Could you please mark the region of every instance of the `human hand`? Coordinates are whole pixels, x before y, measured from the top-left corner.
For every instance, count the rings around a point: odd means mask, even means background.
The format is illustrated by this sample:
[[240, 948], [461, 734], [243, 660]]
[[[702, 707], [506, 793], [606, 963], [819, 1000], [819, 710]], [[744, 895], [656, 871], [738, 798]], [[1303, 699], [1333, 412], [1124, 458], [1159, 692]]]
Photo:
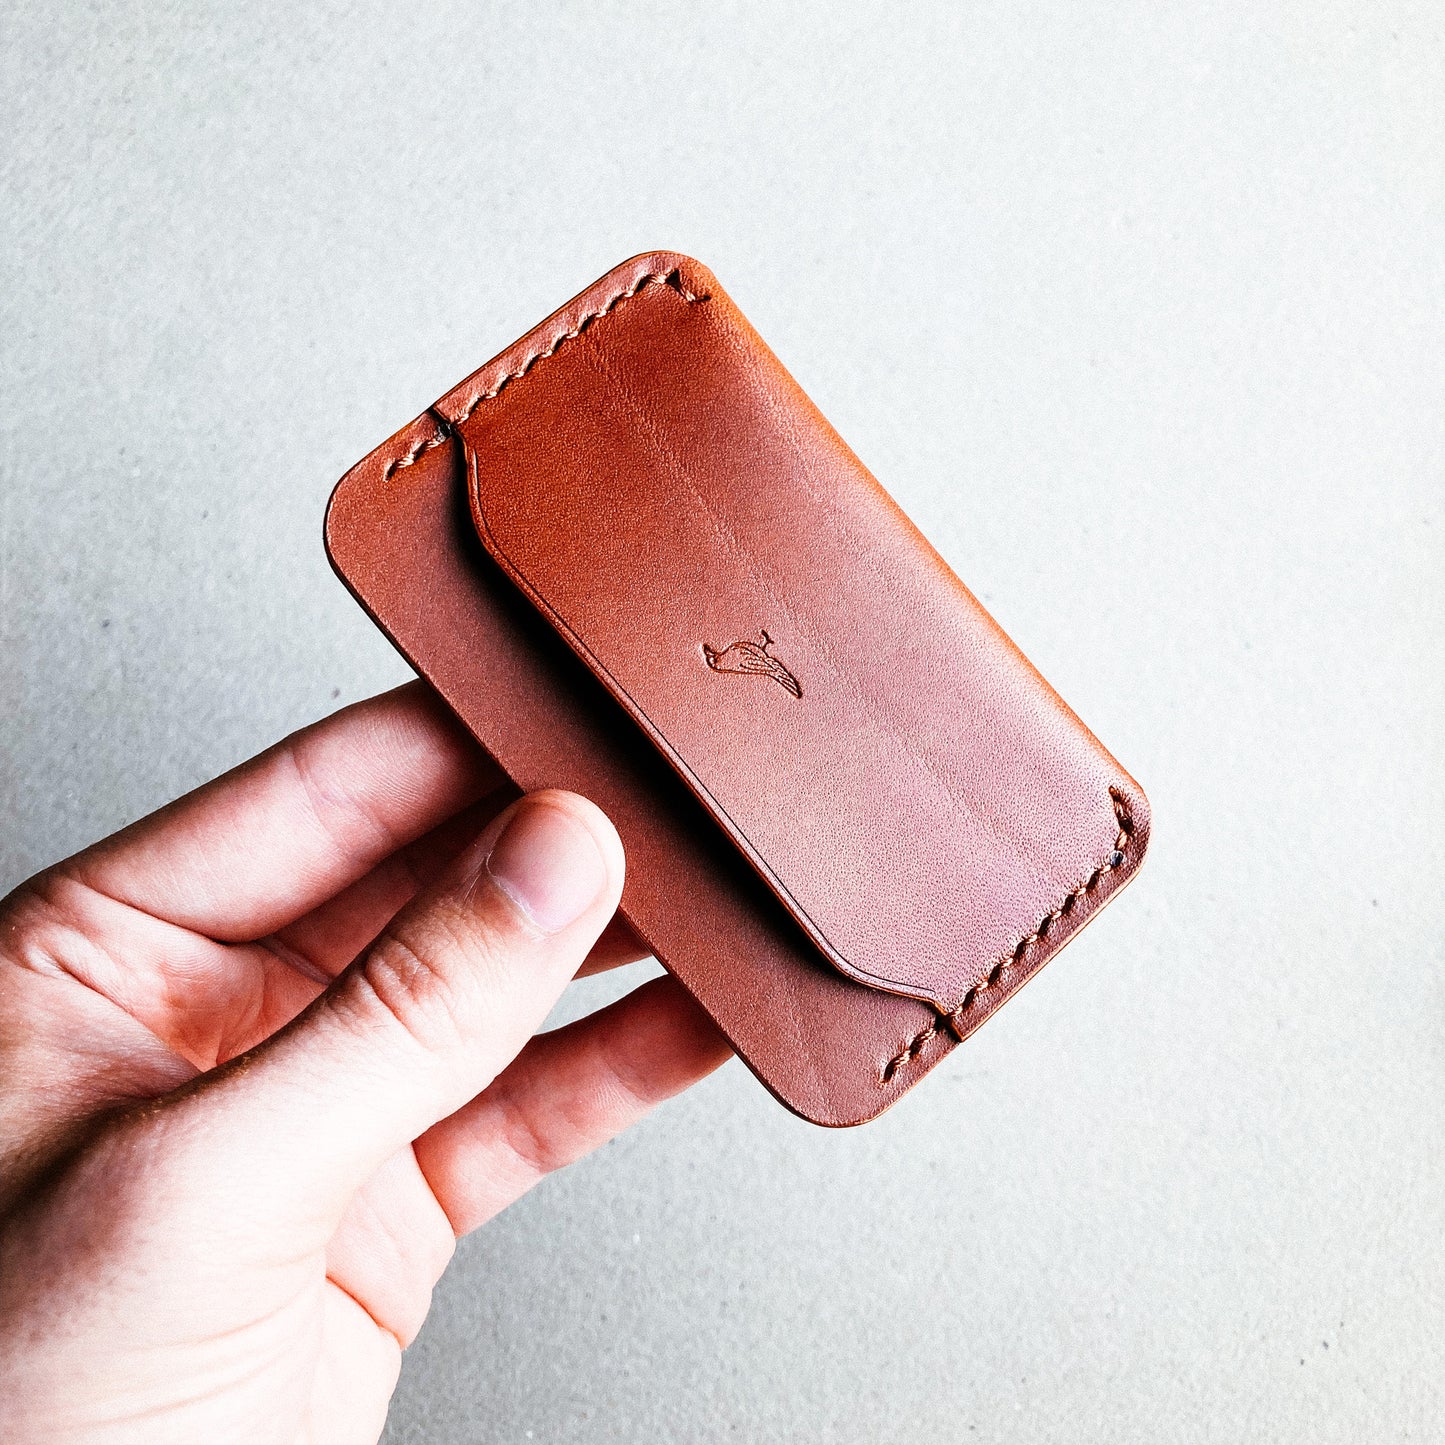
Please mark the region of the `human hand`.
[[531, 1038], [571, 977], [645, 953], [613, 916], [624, 878], [621, 842], [600, 810], [572, 793], [540, 793], [503, 807], [502, 779], [429, 692], [416, 683], [334, 715], [149, 818], [27, 882], [0, 905], [0, 1438], [12, 1445], [118, 1442], [373, 1442], [380, 1432], [404, 1347], [416, 1334], [457, 1237], [489, 1219], [549, 1171], [579, 1157], [721, 1063], [729, 1049], [706, 1017], [670, 978], [654, 980], [586, 1020]]

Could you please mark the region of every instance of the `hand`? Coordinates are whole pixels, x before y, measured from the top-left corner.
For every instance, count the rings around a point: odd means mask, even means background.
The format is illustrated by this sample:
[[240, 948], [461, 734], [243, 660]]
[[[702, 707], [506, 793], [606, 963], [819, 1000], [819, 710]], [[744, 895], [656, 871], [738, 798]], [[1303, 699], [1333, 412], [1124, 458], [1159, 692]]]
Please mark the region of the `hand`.
[[623, 848], [605, 815], [577, 795], [551, 791], [508, 803], [502, 778], [426, 690], [415, 684], [334, 715], [131, 828], [28, 881], [0, 905], [0, 1438], [12, 1445], [106, 1442], [372, 1442], [380, 1434], [403, 1348], [417, 1332], [457, 1236], [488, 1220], [546, 1173], [590, 1150], [728, 1057], [723, 1039], [672, 979], [657, 979], [581, 1022], [531, 1038], [571, 977], [645, 953], [613, 916], [623, 883]]

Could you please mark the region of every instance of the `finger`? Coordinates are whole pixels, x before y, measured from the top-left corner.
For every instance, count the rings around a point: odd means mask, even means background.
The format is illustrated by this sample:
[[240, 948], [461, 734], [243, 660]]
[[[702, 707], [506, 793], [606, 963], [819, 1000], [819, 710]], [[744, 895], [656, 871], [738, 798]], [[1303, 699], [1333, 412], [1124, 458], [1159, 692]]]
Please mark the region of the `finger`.
[[[233, 965], [212, 976], [207, 987], [169, 992], [143, 1020], [178, 1052], [201, 1068], [212, 1068], [250, 1050], [288, 1024], [322, 993], [329, 980], [376, 938], [379, 928], [345, 927], [346, 942], [329, 944], [319, 939], [312, 943], [311, 959], [285, 945], [286, 932], [253, 945], [227, 945]], [[585, 978], [638, 962], [652, 953], [627, 924], [614, 915], [573, 976]]]
[[728, 1046], [698, 1007], [671, 978], [650, 981], [615, 1004], [569, 1026], [535, 1038], [486, 1093], [388, 1160], [352, 1201], [327, 1250], [327, 1276], [406, 1346], [415, 1336], [427, 1312], [433, 1287], [453, 1254], [455, 1237], [490, 1218], [550, 1169], [567, 1163], [619, 1132], [655, 1104], [700, 1078], [728, 1056]]
[[472, 845], [491, 820], [516, 799], [517, 791], [510, 783], [496, 789], [382, 861], [347, 888], [258, 942], [304, 973], [324, 983], [333, 978], [375, 940], [398, 911], [442, 875], [465, 849]]
[[[142, 1021], [196, 1067], [210, 1069], [252, 1049], [292, 1021], [323, 992], [330, 978], [340, 972], [339, 961], [355, 959], [362, 949], [354, 946], [328, 948], [319, 944], [319, 963], [313, 964], [274, 938], [252, 945], [226, 945], [235, 964], [192, 993], [172, 991]], [[652, 953], [625, 922], [614, 916], [573, 976], [582, 979], [650, 958]], [[367, 931], [365, 943], [373, 942], [379, 929]]]
[[83, 884], [147, 914], [223, 940], [253, 939], [273, 932], [363, 876], [378, 863], [501, 783], [502, 775], [429, 688], [415, 682], [346, 709], [293, 735], [266, 752], [61, 865]]
[[[400, 908], [436, 879], [502, 809], [516, 799], [516, 788], [509, 782], [384, 861], [356, 883], [260, 942], [298, 970], [324, 983], [333, 977], [371, 943]], [[583, 978], [649, 957], [652, 951], [619, 916], [612, 919], [577, 973]]]
[[[236, 1217], [330, 1234], [349, 1199], [389, 1156], [485, 1088], [536, 1030], [612, 916], [623, 884], [623, 849], [611, 824], [595, 806], [571, 793], [545, 792], [522, 799], [500, 815], [439, 881], [400, 912], [364, 957], [346, 971], [290, 1027], [164, 1105], [138, 1126], [155, 1132], [157, 1157], [226, 1184], [222, 1191], [202, 1189], [199, 1196]], [[238, 1178], [234, 1160], [248, 1161]]]
[[419, 1167], [412, 1148], [406, 1146], [386, 1161], [354, 1196], [326, 1249], [326, 1277], [360, 1304], [371, 1318], [407, 1346], [411, 1344], [426, 1317], [433, 1289], [456, 1250], [456, 1236]]
[[588, 977], [637, 962], [652, 956], [652, 950], [620, 915], [614, 915], [577, 972], [577, 978]]
[[[148, 915], [56, 874], [48, 878], [44, 896], [16, 896], [28, 938], [48, 957], [65, 958], [68, 976], [130, 1015], [151, 1035], [199, 1070], [210, 1070], [257, 1046], [300, 1014], [347, 964], [373, 942], [398, 910], [445, 872], [515, 791], [508, 784], [386, 860], [351, 887], [287, 927], [252, 944], [221, 944]], [[647, 958], [649, 950], [619, 917], [614, 916], [578, 970], [580, 978]], [[108, 947], [96, 947], [93, 939], [106, 939]]]
[[581, 1020], [537, 1037], [486, 1092], [424, 1134], [415, 1144], [416, 1158], [457, 1234], [465, 1233], [486, 1222], [547, 1174], [588, 1153], [723, 1063], [731, 1054], [730, 1046], [697, 1003], [670, 976], [651, 980], [617, 1002]]

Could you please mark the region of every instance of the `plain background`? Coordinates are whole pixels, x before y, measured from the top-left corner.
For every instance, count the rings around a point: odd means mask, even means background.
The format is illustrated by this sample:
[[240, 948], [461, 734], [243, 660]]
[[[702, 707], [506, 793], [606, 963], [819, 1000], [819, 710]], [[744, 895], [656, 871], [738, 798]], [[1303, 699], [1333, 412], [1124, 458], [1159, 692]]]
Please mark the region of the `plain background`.
[[1445, 651], [1445, 20], [1438, 5], [379, 5], [7, 4], [0, 271], [3, 499], [4, 886], [214, 775], [303, 723], [406, 674], [326, 567], [319, 528], [330, 485], [352, 461], [614, 262], [659, 245], [704, 259], [884, 484], [1153, 798], [1151, 861], [1127, 895], [998, 1018], [880, 1123], [830, 1134], [784, 1114], [737, 1063], [465, 1242], [405, 1369], [386, 1441], [1397, 1441], [1445, 1434], [1445, 991], [1442, 986]]

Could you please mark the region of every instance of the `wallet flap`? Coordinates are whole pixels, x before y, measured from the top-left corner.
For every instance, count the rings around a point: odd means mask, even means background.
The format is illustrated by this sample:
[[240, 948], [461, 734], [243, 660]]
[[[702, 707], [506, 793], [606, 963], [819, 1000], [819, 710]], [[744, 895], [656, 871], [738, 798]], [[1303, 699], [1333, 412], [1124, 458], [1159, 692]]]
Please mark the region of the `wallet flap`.
[[416, 450], [460, 438], [475, 527], [484, 547], [650, 739], [825, 956], [850, 979], [932, 1002], [952, 1021], [1046, 941], [1051, 926], [1118, 884], [1139, 862], [1148, 809], [1136, 785], [1034, 670], [836, 434], [705, 270], [681, 257], [651, 255], [616, 270], [609, 294], [586, 293], [442, 400], [433, 411], [447, 426]]

